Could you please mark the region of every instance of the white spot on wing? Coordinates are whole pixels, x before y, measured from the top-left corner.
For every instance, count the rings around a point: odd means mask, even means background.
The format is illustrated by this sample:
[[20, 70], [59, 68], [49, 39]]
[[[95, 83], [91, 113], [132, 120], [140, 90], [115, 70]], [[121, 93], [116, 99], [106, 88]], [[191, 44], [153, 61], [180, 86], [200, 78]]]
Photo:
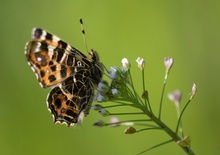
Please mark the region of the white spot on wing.
[[49, 45], [48, 48], [49, 49], [48, 54], [50, 58], [51, 60], [54, 54], [54, 46]]
[[78, 82], [77, 81], [75, 77], [73, 79], [74, 83]]
[[60, 61], [60, 63], [64, 62], [65, 58], [67, 57], [66, 53], [64, 53]]
[[60, 41], [60, 38], [54, 35], [53, 34], [52, 40], [53, 42], [57, 42]]
[[45, 40], [46, 38], [45, 37], [47, 33], [45, 30], [42, 30], [42, 35], [40, 37], [41, 40]]
[[41, 43], [37, 42], [37, 45], [34, 52], [38, 52], [41, 51], [41, 47], [40, 49], [41, 45]]
[[32, 31], [32, 38], [34, 41], [35, 37], [34, 39], [36, 28], [33, 28]]
[[29, 54], [28, 53], [28, 50], [27, 52], [28, 48], [27, 50], [29, 42], [27, 42], [25, 46], [25, 55]]
[[43, 59], [41, 57], [37, 57], [37, 61], [39, 61], [39, 62]]

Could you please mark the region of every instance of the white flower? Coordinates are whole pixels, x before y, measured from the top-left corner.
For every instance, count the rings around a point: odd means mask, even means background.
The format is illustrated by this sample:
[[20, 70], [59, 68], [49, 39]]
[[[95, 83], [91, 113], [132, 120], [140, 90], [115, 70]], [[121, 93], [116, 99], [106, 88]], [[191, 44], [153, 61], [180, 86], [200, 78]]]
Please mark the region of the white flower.
[[179, 107], [180, 102], [181, 98], [182, 95], [181, 90], [176, 90], [168, 94], [168, 98], [173, 102], [174, 102], [177, 107]]
[[116, 67], [111, 67], [109, 71], [109, 77], [112, 79], [117, 80], [115, 81], [120, 81], [121, 79], [120, 69]]
[[120, 91], [117, 90], [119, 89], [114, 88], [112, 89], [111, 90], [112, 94], [115, 96], [120, 96]]
[[108, 82], [104, 80], [103, 80], [99, 82], [97, 89], [97, 91], [101, 93], [104, 93], [108, 92], [109, 88]]
[[110, 126], [114, 127], [119, 126], [120, 126], [120, 122], [118, 118], [114, 117], [113, 116], [110, 120]]
[[166, 57], [168, 58], [164, 58], [164, 64], [166, 68], [166, 71], [169, 71], [172, 66], [174, 59], [172, 58]]
[[107, 95], [99, 94], [101, 93], [96, 93], [94, 96], [94, 101], [100, 102], [104, 102], [108, 101], [109, 97]]
[[122, 66], [128, 69], [130, 68], [130, 64], [127, 58], [123, 58], [121, 62], [122, 62]]
[[194, 82], [193, 85], [190, 99], [191, 101], [195, 95], [197, 90], [196, 85]]
[[143, 58], [139, 57], [136, 59], [136, 61], [138, 66], [142, 71], [144, 69], [145, 61]]

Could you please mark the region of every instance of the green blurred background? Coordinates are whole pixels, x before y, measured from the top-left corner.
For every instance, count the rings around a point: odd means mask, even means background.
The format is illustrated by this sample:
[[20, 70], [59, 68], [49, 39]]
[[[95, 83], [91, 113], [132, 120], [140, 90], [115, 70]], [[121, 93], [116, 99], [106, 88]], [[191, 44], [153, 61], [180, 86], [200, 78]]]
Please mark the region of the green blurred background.
[[[91, 125], [100, 118], [108, 122], [109, 118], [103, 118], [92, 110], [89, 116], [84, 120], [81, 126], [73, 128], [58, 124], [54, 125], [50, 114], [47, 109], [45, 101], [49, 89], [41, 89], [33, 73], [27, 64], [24, 53], [24, 44], [31, 39], [31, 28], [37, 26], [50, 31], [85, 53], [86, 53], [79, 22], [79, 18], [83, 18], [86, 32], [87, 44], [89, 48], [95, 48], [99, 53], [102, 61], [107, 67], [114, 66], [121, 66], [121, 59], [126, 56], [131, 62], [134, 81], [139, 92], [141, 92], [140, 71], [136, 66], [135, 59], [140, 56], [146, 59], [146, 83], [153, 109], [157, 114], [165, 69], [163, 63], [163, 58], [169, 56], [174, 58], [175, 62], [170, 74], [167, 85], [166, 93], [179, 89], [183, 91], [182, 105], [187, 101], [193, 83], [196, 82], [198, 91], [195, 98], [186, 111], [183, 120], [184, 129], [186, 134], [192, 137], [192, 148], [196, 154], [203, 155], [220, 153], [219, 141], [220, 122], [219, 124], [220, 112], [219, 91], [220, 65], [220, 1], [214, 0], [207, 1], [201, 0], [190, 0], [180, 1], [176, 0], [148, 1], [141, 0], [133, 1], [109, 1], [95, 0], [43, 1], [22, 0], [14, 1], [10, 0], [0, 2], [0, 35], [1, 39], [0, 46], [0, 73], [1, 77], [0, 84], [0, 155], [30, 155], [51, 154], [56, 155], [61, 154], [70, 155], [75, 154], [79, 155], [94, 154], [116, 155], [127, 154], [132, 155], [170, 138], [162, 131], [149, 131], [131, 135], [122, 134], [125, 127], [111, 128], [96, 128]], [[162, 118], [171, 128], [175, 128], [176, 118], [175, 106], [167, 99], [165, 94]], [[147, 154], [185, 154], [175, 143], [171, 143], [151, 151]], [[120, 117], [121, 121], [129, 118], [125, 116]], [[119, 108], [115, 111], [123, 112], [123, 108]]]

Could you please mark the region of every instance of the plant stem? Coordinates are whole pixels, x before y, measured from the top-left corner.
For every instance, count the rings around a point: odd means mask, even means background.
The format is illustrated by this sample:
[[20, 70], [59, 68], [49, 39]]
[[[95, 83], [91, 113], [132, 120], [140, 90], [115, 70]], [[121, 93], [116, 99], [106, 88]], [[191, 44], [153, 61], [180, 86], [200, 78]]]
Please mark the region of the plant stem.
[[163, 98], [164, 93], [166, 85], [166, 81], [168, 76], [168, 72], [167, 71], [164, 78], [164, 82], [162, 91], [160, 104], [159, 109], [159, 113], [158, 118], [161, 119], [162, 106]]
[[[146, 89], [145, 88], [145, 80], [144, 73], [144, 69], [142, 69], [142, 81], [143, 87], [143, 91], [144, 93]], [[144, 102], [146, 107], [149, 106], [149, 105], [148, 106], [146, 100], [144, 100]], [[149, 108], [150, 108], [151, 107], [149, 107]]]
[[173, 141], [172, 139], [170, 140], [169, 140], [165, 142], [161, 143], [150, 148], [139, 153], [137, 155], [143, 154], [144, 153], [155, 148], [163, 145], [169, 143]]
[[[143, 106], [142, 110], [148, 117], [160, 127], [172, 138], [172, 140], [176, 142], [181, 140], [181, 138], [173, 131], [165, 124], [151, 112], [145, 108]], [[179, 146], [189, 155], [195, 155], [195, 154], [189, 147]]]
[[110, 113], [110, 115], [132, 115], [141, 114], [145, 114], [142, 112], [136, 112], [134, 113]]
[[[142, 79], [143, 83], [142, 81], [143, 87], [143, 92], [147, 91], [146, 90], [145, 85], [145, 79], [144, 68], [142, 71]], [[148, 99], [144, 99], [145, 106], [147, 107], [148, 106], [150, 111], [152, 112], [151, 106], [149, 100]]]
[[189, 104], [191, 100], [188, 100], [188, 101], [181, 112], [181, 115], [180, 113], [178, 121], [175, 132], [177, 134], [179, 128], [179, 124], [180, 126], [182, 116], [185, 110]]

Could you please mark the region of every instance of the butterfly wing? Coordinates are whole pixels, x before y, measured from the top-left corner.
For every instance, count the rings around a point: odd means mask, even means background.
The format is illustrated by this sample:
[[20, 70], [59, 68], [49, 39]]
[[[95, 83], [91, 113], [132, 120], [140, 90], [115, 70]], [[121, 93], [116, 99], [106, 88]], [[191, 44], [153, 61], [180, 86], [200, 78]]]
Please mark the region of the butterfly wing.
[[74, 77], [70, 77], [64, 81], [60, 87], [56, 87], [52, 89], [52, 91], [48, 94], [47, 101], [48, 108], [52, 115], [53, 115], [54, 121], [56, 123], [66, 124], [68, 126], [73, 126], [80, 123], [84, 116], [86, 116], [89, 112], [93, 99], [94, 90], [94, 86], [91, 82], [89, 78], [90, 72], [87, 70], [81, 70], [81, 71], [77, 73]]
[[40, 28], [33, 28], [32, 31], [32, 40], [40, 42], [44, 42], [49, 45], [56, 47], [58, 47], [65, 50], [69, 52], [78, 53], [78, 52], [81, 53], [77, 49], [69, 45], [69, 44], [62, 40], [58, 37], [57, 36], [50, 33]]
[[52, 86], [54, 87], [48, 95], [47, 100], [48, 109], [52, 114], [54, 118], [54, 122], [64, 123], [69, 126], [72, 126], [79, 123], [82, 120], [83, 116], [87, 115], [89, 112], [93, 98], [94, 90], [100, 80], [101, 80], [103, 72], [103, 67], [99, 60], [98, 56], [93, 50], [87, 57], [76, 49], [63, 41], [59, 38], [57, 36], [53, 35], [46, 31], [39, 28], [34, 28], [32, 31], [32, 40], [26, 44], [25, 51], [26, 57], [30, 66], [35, 73], [41, 86], [45, 88]]
[[33, 41], [31, 41], [26, 44], [25, 51], [26, 57], [30, 66], [35, 73], [36, 75], [40, 85], [44, 88], [52, 86], [62, 82], [67, 78], [72, 75], [78, 70], [76, 69], [82, 69], [83, 67], [87, 67], [85, 63], [83, 62], [88, 61], [86, 57], [86, 56], [74, 48], [57, 37], [44, 30], [38, 28], [34, 28], [32, 31], [32, 37]]

